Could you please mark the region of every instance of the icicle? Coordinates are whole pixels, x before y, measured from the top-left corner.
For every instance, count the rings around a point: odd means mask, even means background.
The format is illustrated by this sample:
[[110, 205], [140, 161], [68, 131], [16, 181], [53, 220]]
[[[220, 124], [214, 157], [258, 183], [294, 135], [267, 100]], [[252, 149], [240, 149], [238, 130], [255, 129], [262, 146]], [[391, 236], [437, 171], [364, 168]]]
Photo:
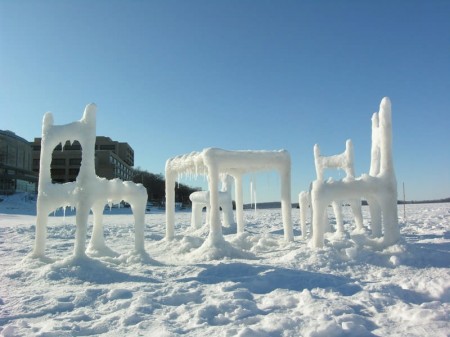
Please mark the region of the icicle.
[[250, 208], [253, 208], [253, 181], [251, 178], [250, 183]]
[[255, 218], [257, 214], [257, 202], [256, 193], [256, 189], [257, 188], [253, 187], [253, 193], [254, 209], [254, 214]]

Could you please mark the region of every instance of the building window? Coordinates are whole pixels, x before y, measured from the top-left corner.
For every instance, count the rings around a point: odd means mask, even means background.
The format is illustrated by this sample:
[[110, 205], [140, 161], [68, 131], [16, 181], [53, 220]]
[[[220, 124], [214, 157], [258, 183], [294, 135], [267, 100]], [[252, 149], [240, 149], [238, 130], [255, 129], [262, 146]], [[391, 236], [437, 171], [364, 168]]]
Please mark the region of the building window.
[[16, 146], [13, 146], [9, 145], [8, 148], [7, 153], [8, 157], [7, 160], [7, 164], [11, 166], [17, 166], [17, 150]]
[[82, 150], [81, 145], [78, 141], [75, 141], [74, 143], [70, 145], [70, 144], [68, 141], [64, 147], [64, 150], [75, 151], [80, 151]]
[[65, 169], [51, 169], [51, 175], [54, 176], [61, 176], [65, 175]]
[[6, 164], [7, 162], [7, 144], [5, 143], [0, 142], [0, 163], [2, 163]]
[[25, 156], [25, 152], [23, 148], [21, 147], [19, 147], [17, 151], [17, 166], [15, 167], [21, 168], [25, 168], [24, 164]]
[[115, 145], [100, 145], [100, 150], [110, 150], [115, 151], [116, 147]]
[[79, 172], [79, 169], [77, 168], [73, 168], [69, 169], [69, 175], [74, 176], [78, 176]]
[[64, 158], [53, 158], [52, 161], [51, 165], [58, 166], [65, 166], [65, 162], [66, 163]]
[[69, 165], [74, 166], [80, 166], [81, 164], [81, 158], [71, 158], [69, 161]]

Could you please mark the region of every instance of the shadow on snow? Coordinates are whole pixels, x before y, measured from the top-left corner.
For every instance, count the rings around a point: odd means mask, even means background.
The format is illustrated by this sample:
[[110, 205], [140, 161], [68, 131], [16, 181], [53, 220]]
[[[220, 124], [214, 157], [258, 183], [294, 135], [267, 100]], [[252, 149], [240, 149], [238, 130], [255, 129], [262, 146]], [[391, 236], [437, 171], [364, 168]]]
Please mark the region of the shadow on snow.
[[405, 240], [407, 243], [407, 253], [402, 259], [402, 264], [412, 267], [419, 268], [427, 268], [431, 267], [440, 268], [450, 268], [450, 242], [420, 242], [424, 240], [446, 240], [450, 239], [450, 231], [446, 231], [443, 235], [404, 235]]
[[97, 260], [86, 257], [81, 258], [72, 259], [56, 263], [50, 266], [50, 269], [46, 275], [49, 280], [58, 281], [67, 278], [82, 282], [88, 282], [96, 284], [105, 284], [127, 282], [144, 282], [159, 283], [161, 282], [151, 277], [133, 275], [118, 271]]
[[205, 268], [197, 277], [187, 278], [179, 280], [184, 282], [195, 281], [205, 284], [216, 284], [230, 281], [235, 283], [229, 290], [243, 288], [247, 288], [251, 293], [262, 294], [270, 293], [276, 289], [284, 289], [296, 291], [309, 290], [316, 288], [330, 289], [336, 291], [345, 296], [350, 296], [362, 290], [360, 286], [353, 283], [351, 279], [345, 277], [306, 271], [283, 268], [267, 266], [255, 266], [250, 264], [240, 263], [221, 263], [217, 265], [200, 265]]

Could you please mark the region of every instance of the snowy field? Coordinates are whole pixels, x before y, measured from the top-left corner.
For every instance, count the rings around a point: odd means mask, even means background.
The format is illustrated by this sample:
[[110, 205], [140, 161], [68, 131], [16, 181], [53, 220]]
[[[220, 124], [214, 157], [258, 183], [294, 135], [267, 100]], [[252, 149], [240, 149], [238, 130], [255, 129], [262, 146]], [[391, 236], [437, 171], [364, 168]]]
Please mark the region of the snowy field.
[[[129, 253], [134, 246], [133, 221], [128, 209], [114, 209], [105, 212], [105, 236], [107, 244], [120, 255], [116, 257], [94, 257], [74, 263], [64, 263], [73, 253], [75, 228], [73, 212], [50, 217], [46, 255], [53, 261], [44, 262], [26, 258], [34, 245], [35, 220], [35, 202], [10, 198], [0, 203], [0, 335], [5, 336], [244, 336], [449, 336], [450, 329], [450, 204], [406, 205], [406, 219], [403, 219], [403, 206], [399, 206], [402, 239], [398, 244], [383, 251], [375, 251], [357, 245], [347, 234], [345, 238], [330, 234], [326, 237], [326, 248], [313, 251], [299, 236], [299, 210], [292, 210], [296, 239], [287, 245], [283, 239], [281, 209], [246, 211], [246, 234], [237, 236], [234, 229], [224, 228], [225, 238], [237, 249], [226, 259], [208, 260], [198, 251], [207, 233], [207, 227], [195, 231], [190, 228], [190, 212], [176, 213], [175, 239], [171, 242], [164, 241], [165, 217], [162, 212], [146, 214], [145, 247], [151, 258], [143, 262]], [[352, 226], [348, 210], [344, 210], [346, 228], [350, 233]], [[364, 217], [368, 222], [367, 208], [363, 207]], [[88, 226], [92, 229], [92, 218]]]

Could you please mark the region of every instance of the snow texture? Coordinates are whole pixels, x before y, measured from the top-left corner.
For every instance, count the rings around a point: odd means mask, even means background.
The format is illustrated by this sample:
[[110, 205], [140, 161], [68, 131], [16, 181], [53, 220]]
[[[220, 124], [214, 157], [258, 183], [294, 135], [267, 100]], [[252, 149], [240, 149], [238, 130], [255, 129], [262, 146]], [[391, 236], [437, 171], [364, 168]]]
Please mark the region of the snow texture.
[[[45, 259], [45, 253], [48, 215], [57, 209], [69, 207], [76, 208], [76, 234], [74, 252], [74, 259], [81, 259], [85, 258], [87, 226], [88, 217], [91, 210], [94, 215], [94, 229], [88, 248], [99, 255], [112, 255], [116, 254], [105, 245], [103, 230], [103, 211], [106, 204], [110, 205], [124, 201], [128, 202], [132, 208], [135, 220], [135, 253], [145, 256], [144, 243], [144, 221], [147, 198], [147, 191], [142, 185], [131, 182], [124, 182], [119, 179], [108, 180], [104, 178], [99, 178], [95, 173], [96, 110], [95, 104], [88, 104], [85, 109], [82, 120], [65, 125], [54, 125], [52, 113], [46, 113], [43, 119], [37, 209], [36, 232], [35, 244], [32, 257]], [[53, 150], [60, 143], [62, 148], [67, 140], [72, 144], [76, 139], [82, 147], [82, 162], [76, 181], [62, 184], [56, 184], [52, 183], [50, 168]]]
[[[287, 243], [283, 236], [282, 213], [280, 209], [245, 211], [246, 231], [242, 234], [224, 232], [225, 239], [234, 245], [236, 255], [220, 260], [192, 261], [207, 238], [208, 228], [194, 229], [190, 224], [190, 212], [177, 211], [177, 235], [171, 243], [165, 240], [165, 213], [145, 214], [145, 248], [158, 263], [139, 260], [126, 253], [134, 244], [134, 219], [129, 208], [112, 208], [104, 213], [105, 238], [112, 249], [123, 254], [116, 257], [101, 256], [95, 259], [81, 259], [67, 263], [66, 259], [72, 250], [75, 237], [76, 215], [72, 210], [58, 211], [48, 219], [48, 235], [47, 256], [58, 263], [50, 263], [37, 259], [23, 258], [31, 251], [34, 240], [36, 218], [35, 201], [17, 195], [3, 199], [0, 206], [0, 336], [28, 337], [33, 336], [245, 336], [302, 336], [309, 337], [350, 336], [445, 337], [450, 329], [450, 204], [406, 205], [407, 219], [400, 218], [401, 239], [395, 244], [382, 250], [374, 250], [353, 240], [349, 234], [353, 217], [348, 207], [343, 207], [344, 238], [325, 232], [326, 247], [320, 250], [311, 250], [303, 239]], [[362, 206], [364, 222], [370, 221], [369, 206]], [[92, 213], [88, 218], [88, 235], [92, 235], [94, 219]], [[299, 224], [299, 212], [293, 209], [292, 216], [294, 224]], [[330, 221], [335, 222], [333, 211], [329, 208]], [[249, 259], [243, 253], [259, 257]], [[300, 235], [296, 225], [295, 236]]]
[[219, 194], [218, 187], [220, 174], [227, 174], [233, 177], [235, 181], [237, 232], [244, 233], [242, 186], [242, 175], [251, 172], [275, 170], [281, 175], [281, 201], [283, 212], [284, 236], [287, 241], [293, 241], [293, 235], [291, 213], [291, 192], [290, 188], [291, 180], [291, 163], [289, 154], [286, 150], [274, 151], [230, 151], [214, 148], [207, 148], [202, 151], [178, 156], [167, 160], [165, 172], [166, 182], [166, 238], [171, 241], [174, 237], [174, 228], [175, 218], [174, 197], [175, 181], [178, 175], [186, 173], [192, 175], [202, 174], [208, 176], [210, 210], [209, 221], [210, 229], [208, 242], [211, 246], [226, 245], [223, 236], [219, 213]]

